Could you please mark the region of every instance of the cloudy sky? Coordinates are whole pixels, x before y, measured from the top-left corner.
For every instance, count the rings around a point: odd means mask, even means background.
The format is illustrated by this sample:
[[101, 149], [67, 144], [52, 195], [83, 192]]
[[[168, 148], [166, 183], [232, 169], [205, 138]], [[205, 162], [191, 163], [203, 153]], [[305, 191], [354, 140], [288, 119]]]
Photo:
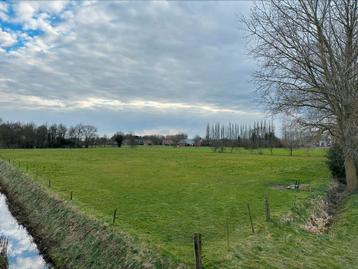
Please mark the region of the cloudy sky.
[[69, 126], [78, 123], [97, 125], [100, 133], [111, 133], [117, 131], [132, 131], [139, 134], [152, 133], [170, 133], [185, 131], [191, 135], [204, 134], [206, 123], [223, 122], [247, 122], [262, 119], [265, 115], [255, 101], [254, 86], [250, 79], [255, 69], [254, 61], [248, 54], [248, 41], [244, 27], [239, 21], [241, 15], [248, 15], [253, 1], [206, 2], [202, 1], [112, 1], [71, 2], [67, 1], [22, 1], [14, 3], [0, 2], [0, 116], [3, 120], [30, 121], [37, 123], [64, 123]]

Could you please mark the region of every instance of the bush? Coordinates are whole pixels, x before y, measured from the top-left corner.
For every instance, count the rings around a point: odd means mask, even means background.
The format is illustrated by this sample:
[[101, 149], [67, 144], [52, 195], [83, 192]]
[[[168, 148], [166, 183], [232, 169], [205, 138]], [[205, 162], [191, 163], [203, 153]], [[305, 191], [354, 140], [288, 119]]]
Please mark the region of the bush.
[[338, 145], [333, 145], [329, 150], [327, 155], [328, 159], [327, 164], [330, 170], [331, 170], [332, 176], [336, 177], [341, 182], [345, 184], [346, 184], [345, 175], [344, 159], [343, 152], [342, 148]]

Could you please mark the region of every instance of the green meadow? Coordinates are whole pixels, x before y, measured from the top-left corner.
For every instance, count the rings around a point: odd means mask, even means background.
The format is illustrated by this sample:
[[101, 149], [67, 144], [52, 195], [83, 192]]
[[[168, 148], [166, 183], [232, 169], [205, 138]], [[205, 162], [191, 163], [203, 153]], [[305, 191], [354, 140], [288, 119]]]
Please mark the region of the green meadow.
[[[302, 258], [311, 255], [312, 259], [308, 264], [313, 265], [325, 264], [320, 259], [327, 259], [333, 267], [327, 268], [342, 268], [332, 254], [336, 241], [338, 250], [343, 251], [343, 240], [348, 246], [353, 243], [344, 237], [345, 229], [351, 229], [349, 218], [353, 218], [357, 212], [343, 212], [340, 221], [343, 225], [334, 226], [331, 235], [314, 235], [304, 232], [296, 225], [282, 224], [282, 220], [290, 212], [306, 217], [312, 201], [323, 194], [330, 180], [330, 173], [325, 163], [325, 149], [301, 149], [293, 151], [293, 156], [289, 156], [289, 151], [284, 149], [264, 150], [227, 149], [224, 153], [215, 153], [209, 148], [142, 147], [132, 148], [52, 149], [23, 149], [0, 150], [0, 156], [31, 176], [34, 180], [47, 187], [64, 199], [69, 201], [71, 191], [73, 195], [72, 203], [88, 214], [112, 225], [113, 211], [118, 210], [114, 228], [128, 232], [134, 237], [158, 248], [165, 254], [181, 262], [193, 265], [192, 233], [201, 233], [203, 237], [203, 251], [205, 268], [261, 268], [297, 268], [312, 268], [301, 264]], [[284, 187], [296, 182], [310, 185], [311, 191], [288, 190]], [[266, 224], [264, 212], [264, 196], [269, 199], [272, 222]], [[349, 265], [356, 259], [354, 253], [346, 252], [345, 263]], [[252, 233], [246, 204], [250, 205], [255, 234]], [[326, 256], [320, 254], [317, 246], [327, 247]], [[355, 197], [348, 202], [357, 204]]]

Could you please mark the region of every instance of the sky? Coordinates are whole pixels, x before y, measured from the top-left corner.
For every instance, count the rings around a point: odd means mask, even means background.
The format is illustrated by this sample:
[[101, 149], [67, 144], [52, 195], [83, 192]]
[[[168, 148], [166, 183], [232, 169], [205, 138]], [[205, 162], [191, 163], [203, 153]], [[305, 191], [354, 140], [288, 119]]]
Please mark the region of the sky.
[[119, 131], [141, 134], [172, 134], [183, 131], [191, 135], [204, 135], [206, 123], [248, 123], [265, 118], [266, 114], [262, 106], [258, 104], [252, 75], [256, 67], [255, 60], [249, 55], [248, 34], [240, 20], [243, 15], [248, 15], [254, 2], [250, 1], [116, 1], [48, 1], [30, 1], [0, 2], [0, 116], [3, 120], [42, 123], [63, 123], [69, 126], [79, 123], [96, 125], [100, 134], [109, 134]]

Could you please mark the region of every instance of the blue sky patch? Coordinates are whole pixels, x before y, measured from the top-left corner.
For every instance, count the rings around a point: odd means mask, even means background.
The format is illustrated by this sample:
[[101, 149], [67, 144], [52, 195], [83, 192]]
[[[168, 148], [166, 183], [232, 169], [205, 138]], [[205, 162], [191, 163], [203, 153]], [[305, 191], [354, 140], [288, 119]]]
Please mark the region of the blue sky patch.
[[[2, 12], [8, 16], [7, 20], [0, 17], [0, 29], [4, 32], [8, 33], [17, 38], [17, 42], [9, 46], [2, 44], [0, 38], [0, 46], [8, 52], [18, 49], [25, 46], [28, 41], [29, 43], [30, 38], [36, 38], [41, 36], [45, 34], [45, 30], [44, 32], [41, 28], [29, 29], [24, 22], [21, 21], [21, 17], [17, 19], [17, 15], [14, 6], [17, 3], [1, 2], [3, 3], [8, 3], [7, 12]], [[61, 17], [55, 14], [46, 13], [49, 14], [49, 18], [44, 20], [51, 26], [55, 26], [59, 25], [62, 21]], [[42, 12], [38, 12], [33, 14], [33, 19], [38, 20], [41, 13]]]

